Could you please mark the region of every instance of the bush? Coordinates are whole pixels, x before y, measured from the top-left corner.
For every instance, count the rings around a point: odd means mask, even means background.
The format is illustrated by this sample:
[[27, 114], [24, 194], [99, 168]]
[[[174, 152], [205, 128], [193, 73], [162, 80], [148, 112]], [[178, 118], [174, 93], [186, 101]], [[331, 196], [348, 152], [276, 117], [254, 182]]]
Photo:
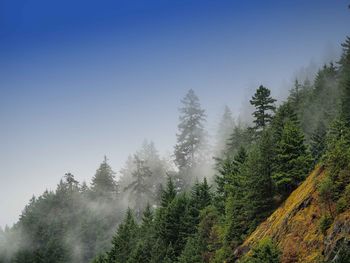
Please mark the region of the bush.
[[326, 234], [327, 229], [330, 227], [333, 221], [333, 218], [328, 215], [325, 215], [321, 217], [319, 224], [320, 229], [323, 234]]
[[278, 248], [274, 243], [271, 238], [268, 237], [261, 240], [256, 247], [253, 248], [251, 254], [247, 255], [245, 258], [240, 261], [240, 263], [279, 263], [280, 261], [280, 254], [281, 254]]
[[340, 198], [337, 202], [336, 206], [336, 210], [337, 214], [339, 214], [345, 211], [348, 205], [345, 199], [346, 198], [341, 197], [343, 198]]
[[321, 202], [325, 204], [326, 208], [332, 217], [334, 216], [333, 209], [333, 207], [332, 209], [334, 198], [335, 200], [334, 191], [335, 191], [334, 184], [330, 176], [327, 176], [322, 180], [318, 186], [319, 195], [321, 200]]

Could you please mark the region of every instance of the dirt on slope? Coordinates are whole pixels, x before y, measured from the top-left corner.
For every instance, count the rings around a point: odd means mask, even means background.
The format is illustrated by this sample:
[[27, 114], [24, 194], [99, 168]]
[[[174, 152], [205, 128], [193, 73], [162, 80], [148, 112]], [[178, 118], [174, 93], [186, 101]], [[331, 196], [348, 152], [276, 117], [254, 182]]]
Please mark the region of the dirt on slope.
[[324, 176], [326, 171], [321, 167], [317, 167], [308, 177], [287, 199], [272, 215], [255, 230], [235, 252], [238, 258], [246, 253], [260, 240], [265, 237], [269, 236], [275, 241], [282, 253], [281, 262], [285, 263], [298, 262], [309, 263], [321, 262], [334, 258], [340, 243], [350, 239], [350, 211], [347, 211], [337, 216], [325, 235], [320, 230], [320, 219], [327, 211], [323, 204], [321, 204], [317, 190], [317, 186], [319, 182]]

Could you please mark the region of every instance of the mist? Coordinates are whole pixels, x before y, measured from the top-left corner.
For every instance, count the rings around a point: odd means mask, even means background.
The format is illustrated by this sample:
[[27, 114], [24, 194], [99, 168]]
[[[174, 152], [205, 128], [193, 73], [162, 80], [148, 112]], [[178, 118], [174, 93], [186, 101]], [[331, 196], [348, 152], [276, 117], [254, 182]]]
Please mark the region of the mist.
[[165, 3], [153, 0], [146, 4], [141, 1], [95, 4], [79, 1], [73, 5], [67, 1], [51, 6], [44, 2], [12, 4], [9, 0], [1, 4], [0, 65], [0, 180], [0, 262], [34, 262], [59, 260], [63, 262], [89, 262], [111, 251], [118, 231], [125, 225], [125, 215], [132, 214], [138, 227], [144, 223], [144, 215], [149, 209], [157, 215], [163, 212], [166, 189], [173, 183], [176, 194], [185, 199], [199, 187], [208, 187], [213, 195], [218, 188], [218, 177], [222, 171], [218, 167], [226, 162], [230, 163], [243, 146], [250, 155], [258, 141], [255, 129], [255, 107], [250, 101], [261, 84], [268, 89], [274, 102], [271, 116], [283, 117], [283, 107], [293, 105], [308, 150], [313, 151], [312, 141], [317, 131], [326, 132], [337, 115], [342, 93], [339, 82], [340, 70], [339, 62], [344, 52], [340, 44], [349, 33], [349, 16], [345, 0], [336, 4], [326, 1], [305, 3], [301, 1], [280, 3], [233, 3], [229, 1], [217, 1]]

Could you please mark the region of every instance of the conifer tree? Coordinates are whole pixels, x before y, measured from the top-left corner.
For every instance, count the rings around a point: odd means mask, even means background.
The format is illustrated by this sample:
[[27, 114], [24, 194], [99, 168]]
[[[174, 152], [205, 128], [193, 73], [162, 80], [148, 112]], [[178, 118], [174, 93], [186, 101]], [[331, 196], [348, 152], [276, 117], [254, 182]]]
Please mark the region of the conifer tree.
[[168, 177], [167, 185], [165, 190], [162, 191], [161, 200], [161, 207], [165, 208], [166, 207], [169, 205], [176, 196], [177, 194], [174, 183], [173, 182], [171, 178], [172, 177]]
[[251, 105], [253, 105], [256, 109], [253, 113], [254, 118], [255, 128], [254, 126], [255, 131], [259, 132], [263, 130], [267, 124], [271, 122], [272, 118], [272, 114], [275, 110], [275, 108], [274, 104], [276, 100], [271, 97], [270, 94], [270, 90], [262, 85], [260, 85], [256, 92], [250, 101]]
[[161, 219], [159, 233], [161, 239], [165, 244], [168, 249], [170, 245], [176, 256], [179, 256], [186, 243], [186, 238], [195, 231], [195, 226], [193, 226], [193, 221], [189, 212], [189, 207], [190, 201], [188, 197], [184, 194], [180, 194], [172, 201], [166, 209], [164, 215]]
[[202, 263], [203, 261], [201, 254], [201, 245], [199, 240], [197, 236], [193, 237], [189, 237], [186, 243], [186, 245], [181, 254], [179, 258], [178, 263]]
[[252, 230], [263, 220], [269, 215], [273, 206], [273, 197], [274, 193], [273, 189], [273, 185], [271, 177], [272, 171], [273, 147], [270, 133], [266, 131], [263, 132], [258, 144], [253, 147], [249, 154], [249, 156], [242, 170], [242, 175], [244, 179], [245, 198], [245, 209], [246, 217], [250, 230]]
[[231, 134], [229, 137], [226, 148], [225, 152], [225, 156], [232, 157], [237, 153], [241, 147], [246, 147], [251, 143], [253, 135], [252, 133], [252, 129], [249, 129], [243, 125], [239, 123], [235, 125]]
[[216, 157], [221, 158], [224, 154], [227, 148], [227, 144], [231, 134], [232, 134], [234, 127], [234, 121], [231, 110], [228, 106], [225, 106], [224, 112], [218, 126], [217, 134], [215, 152], [216, 150]]
[[274, 172], [272, 177], [277, 188], [280, 194], [284, 195], [289, 194], [292, 190], [296, 188], [301, 181], [306, 177], [311, 167], [311, 157], [304, 143], [304, 137], [302, 132], [300, 128], [296, 122], [289, 120], [284, 126], [280, 142], [278, 143], [275, 161], [274, 166]]
[[136, 243], [136, 239], [138, 228], [133, 215], [131, 209], [128, 209], [123, 223], [119, 225], [116, 235], [113, 237], [111, 250], [107, 253], [108, 255], [108, 262], [121, 263], [127, 262]]
[[175, 157], [175, 162], [179, 169], [184, 181], [187, 182], [191, 182], [191, 178], [189, 178], [189, 173], [191, 169], [195, 168], [195, 166], [203, 160], [203, 151], [205, 147], [206, 139], [206, 133], [203, 125], [206, 120], [205, 111], [201, 107], [199, 100], [191, 88], [181, 102], [183, 105], [180, 109], [180, 116], [179, 118], [180, 122], [178, 125], [177, 142], [174, 153]]
[[152, 193], [149, 187], [148, 179], [153, 175], [149, 168], [146, 164], [144, 160], [141, 160], [136, 154], [134, 158], [136, 167], [134, 172], [132, 173], [133, 181], [124, 189], [125, 191], [130, 190], [131, 196], [134, 200], [134, 207], [136, 214], [137, 219], [141, 219], [142, 211], [152, 196]]
[[152, 257], [152, 249], [154, 245], [155, 241], [153, 222], [153, 213], [149, 204], [147, 204], [147, 205], [144, 212], [142, 217], [142, 221], [139, 232], [140, 232], [138, 236], [138, 241], [133, 250], [128, 261], [127, 262], [129, 263], [150, 262]]
[[239, 192], [240, 182], [240, 175], [239, 173], [242, 165], [245, 161], [247, 157], [247, 153], [244, 147], [240, 147], [234, 158], [228, 157], [221, 161], [217, 168], [219, 174], [215, 178], [216, 185], [215, 200], [215, 204], [217, 208], [220, 212], [224, 213], [225, 207], [225, 202], [229, 196], [231, 192]]
[[300, 109], [301, 98], [301, 94], [302, 86], [299, 82], [297, 78], [296, 80], [295, 78], [294, 87], [290, 92], [288, 99], [292, 104], [294, 109]]
[[340, 111], [341, 117], [346, 123], [348, 127], [349, 125], [350, 127], [350, 37], [347, 37], [345, 41], [342, 45], [343, 49], [343, 53], [341, 58], [339, 62], [340, 66], [340, 87], [342, 92], [341, 107]]
[[279, 250], [273, 241], [269, 238], [264, 238], [252, 249], [252, 253], [248, 255], [241, 261], [239, 262], [244, 263], [279, 263], [280, 261], [280, 254], [281, 254]]
[[316, 129], [313, 134], [312, 134], [310, 143], [311, 149], [311, 154], [315, 164], [320, 160], [325, 151], [326, 147], [326, 137], [327, 133], [325, 125], [324, 126], [323, 122], [319, 122]]
[[100, 166], [96, 172], [95, 176], [92, 179], [92, 185], [91, 190], [94, 195], [94, 196], [101, 197], [115, 198], [117, 194], [117, 185], [114, 178], [115, 177], [115, 173], [107, 162], [107, 157], [105, 156], [103, 161]]

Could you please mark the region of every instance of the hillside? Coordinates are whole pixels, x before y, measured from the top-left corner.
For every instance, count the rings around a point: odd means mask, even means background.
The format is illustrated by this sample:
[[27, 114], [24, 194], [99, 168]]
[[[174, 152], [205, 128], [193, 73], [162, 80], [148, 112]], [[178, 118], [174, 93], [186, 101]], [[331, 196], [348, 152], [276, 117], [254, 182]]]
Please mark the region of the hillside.
[[350, 236], [350, 211], [348, 210], [338, 215], [331, 226], [327, 231], [325, 235], [320, 231], [320, 219], [325, 209], [319, 199], [317, 188], [317, 184], [325, 175], [325, 171], [323, 167], [317, 167], [308, 177], [288, 198], [274, 213], [255, 230], [235, 252], [236, 256], [240, 257], [244, 254], [249, 252], [250, 248], [254, 246], [257, 242], [266, 237], [272, 238], [279, 248], [282, 254], [281, 263], [298, 262], [321, 262], [331, 260], [335, 257], [340, 245], [345, 241], [348, 241]]

